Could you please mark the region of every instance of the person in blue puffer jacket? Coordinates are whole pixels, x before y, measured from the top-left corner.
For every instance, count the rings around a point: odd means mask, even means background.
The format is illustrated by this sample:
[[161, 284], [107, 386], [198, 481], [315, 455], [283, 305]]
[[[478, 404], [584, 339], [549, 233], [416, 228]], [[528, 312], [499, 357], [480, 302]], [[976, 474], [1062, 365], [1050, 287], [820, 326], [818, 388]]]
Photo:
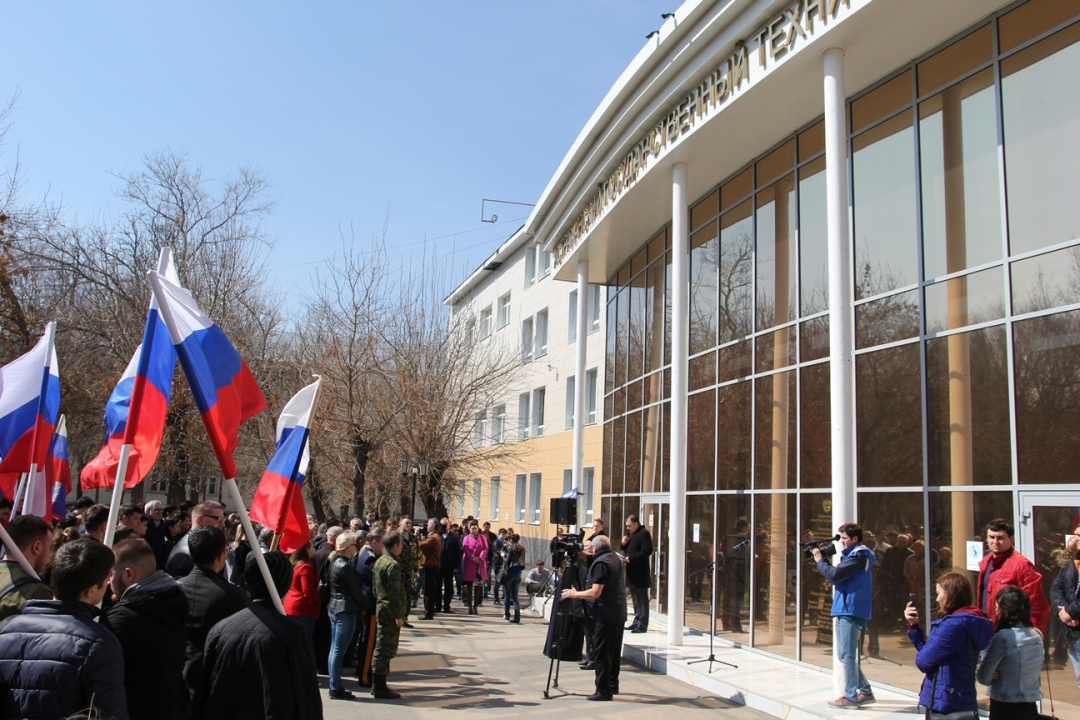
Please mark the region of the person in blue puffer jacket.
[[936, 600], [943, 615], [934, 623], [928, 638], [920, 623], [918, 612], [913, 603], [908, 604], [905, 615], [909, 625], [908, 635], [917, 650], [916, 665], [925, 674], [920, 693], [920, 713], [928, 707], [934, 712], [943, 714], [977, 709], [976, 668], [980, 654], [988, 645], [994, 632], [993, 624], [984, 612], [973, 606], [971, 583], [966, 575], [953, 571], [942, 575], [937, 579]]

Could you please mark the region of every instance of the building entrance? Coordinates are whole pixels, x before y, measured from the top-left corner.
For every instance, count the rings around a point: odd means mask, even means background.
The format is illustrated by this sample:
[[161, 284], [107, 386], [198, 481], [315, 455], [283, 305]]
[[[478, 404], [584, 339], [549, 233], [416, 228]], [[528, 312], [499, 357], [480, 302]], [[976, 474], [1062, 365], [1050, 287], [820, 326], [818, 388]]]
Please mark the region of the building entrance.
[[670, 505], [666, 495], [642, 495], [639, 518], [642, 524], [651, 535], [654, 547], [652, 562], [653, 585], [650, 594], [650, 606], [652, 611], [667, 614], [667, 557], [668, 533], [670, 522]]

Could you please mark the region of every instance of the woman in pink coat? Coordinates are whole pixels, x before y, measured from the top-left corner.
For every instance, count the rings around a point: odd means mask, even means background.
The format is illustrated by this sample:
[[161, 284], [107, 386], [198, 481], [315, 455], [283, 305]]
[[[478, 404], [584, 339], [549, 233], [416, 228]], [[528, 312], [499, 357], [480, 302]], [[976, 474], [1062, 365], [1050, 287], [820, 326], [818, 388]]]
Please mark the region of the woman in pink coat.
[[488, 542], [485, 536], [479, 532], [479, 525], [474, 520], [469, 527], [469, 534], [462, 540], [463, 555], [462, 570], [463, 580], [466, 585], [466, 596], [469, 610], [469, 614], [477, 614], [477, 607], [482, 600], [483, 584], [487, 579]]

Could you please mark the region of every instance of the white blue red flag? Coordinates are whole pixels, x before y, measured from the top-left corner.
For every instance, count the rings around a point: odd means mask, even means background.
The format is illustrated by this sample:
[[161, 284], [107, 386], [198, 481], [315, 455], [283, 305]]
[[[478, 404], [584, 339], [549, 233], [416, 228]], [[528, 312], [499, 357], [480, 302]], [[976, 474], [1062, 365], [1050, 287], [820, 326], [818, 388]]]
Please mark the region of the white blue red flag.
[[31, 464], [43, 467], [58, 414], [60, 401], [60, 384], [54, 343], [55, 323], [50, 322], [46, 327], [44, 335], [33, 349], [0, 369], [0, 477], [0, 490], [6, 498], [11, 498], [20, 475], [29, 472]]
[[189, 292], [156, 272], [150, 272], [149, 276], [164, 319], [213, 448], [226, 479], [235, 479], [236, 469], [232, 454], [238, 444], [238, 429], [243, 422], [267, 407], [264, 396], [245, 363], [222, 330], [202, 312]]
[[71, 489], [71, 478], [68, 449], [68, 439], [66, 429], [66, 416], [61, 415], [54, 434], [51, 440], [45, 466], [45, 486], [50, 488], [50, 494], [52, 515], [61, 519], [66, 518], [66, 498]]
[[281, 412], [277, 425], [276, 450], [263, 475], [249, 510], [251, 519], [272, 528], [276, 534], [281, 536], [278, 548], [289, 554], [311, 540], [302, 493], [302, 486], [309, 459], [308, 441], [321, 379], [297, 392]]
[[[104, 419], [106, 427], [106, 440], [97, 456], [84, 466], [80, 474], [81, 489], [113, 488], [116, 478], [121, 448], [124, 444], [132, 444], [124, 484], [125, 489], [133, 488], [147, 476], [156, 461], [160, 450], [176, 362], [176, 352], [161, 316], [156, 297], [152, 295], [142, 342], [137, 348], [106, 404]], [[170, 282], [180, 285], [169, 248], [163, 248], [159, 260], [159, 269]]]

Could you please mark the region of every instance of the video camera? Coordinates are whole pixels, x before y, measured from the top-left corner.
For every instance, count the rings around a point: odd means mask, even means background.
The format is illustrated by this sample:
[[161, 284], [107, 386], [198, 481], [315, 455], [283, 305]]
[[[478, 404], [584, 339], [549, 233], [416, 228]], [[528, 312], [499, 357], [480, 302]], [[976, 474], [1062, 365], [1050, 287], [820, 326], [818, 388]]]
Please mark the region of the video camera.
[[585, 530], [583, 529], [578, 533], [574, 534], [568, 533], [559, 533], [551, 540], [550, 547], [550, 551], [552, 555], [552, 559], [554, 567], [561, 567], [565, 558], [570, 559], [572, 563], [584, 549], [584, 538]]
[[814, 539], [798, 543], [803, 548], [804, 556], [809, 560], [814, 560], [813, 552], [815, 549], [819, 550], [823, 557], [829, 558], [836, 553], [836, 548], [834, 542], [839, 540], [840, 536], [838, 534], [833, 537], [828, 539]]

